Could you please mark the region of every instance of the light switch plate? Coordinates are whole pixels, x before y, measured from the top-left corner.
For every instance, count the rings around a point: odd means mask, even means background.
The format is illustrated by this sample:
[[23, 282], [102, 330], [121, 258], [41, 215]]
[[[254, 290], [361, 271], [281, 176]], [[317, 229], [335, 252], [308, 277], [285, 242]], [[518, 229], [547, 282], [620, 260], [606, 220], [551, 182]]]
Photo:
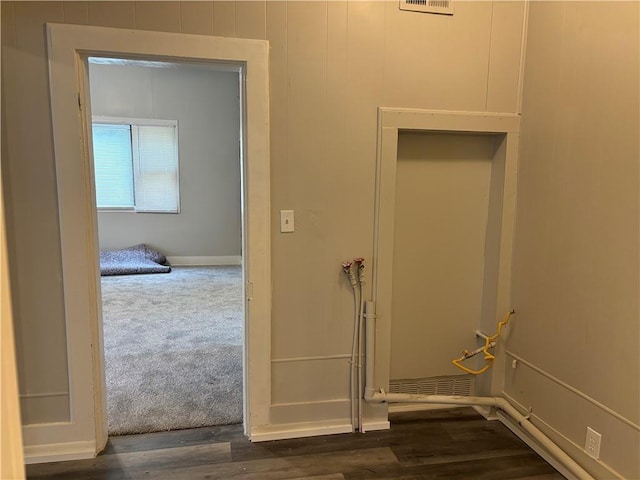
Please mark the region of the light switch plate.
[[280, 229], [281, 233], [294, 232], [295, 225], [294, 224], [294, 210], [280, 210]]

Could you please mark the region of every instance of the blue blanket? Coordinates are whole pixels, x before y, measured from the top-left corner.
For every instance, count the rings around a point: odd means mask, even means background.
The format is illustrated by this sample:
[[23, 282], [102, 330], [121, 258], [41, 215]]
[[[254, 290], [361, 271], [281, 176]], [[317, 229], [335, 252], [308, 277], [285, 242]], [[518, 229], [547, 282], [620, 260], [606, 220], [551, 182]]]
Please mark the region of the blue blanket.
[[140, 244], [135, 246], [118, 250], [108, 250], [100, 252], [100, 267], [102, 276], [115, 275], [142, 274], [155, 273], [170, 273], [171, 267], [163, 254], [150, 248], [144, 244]]

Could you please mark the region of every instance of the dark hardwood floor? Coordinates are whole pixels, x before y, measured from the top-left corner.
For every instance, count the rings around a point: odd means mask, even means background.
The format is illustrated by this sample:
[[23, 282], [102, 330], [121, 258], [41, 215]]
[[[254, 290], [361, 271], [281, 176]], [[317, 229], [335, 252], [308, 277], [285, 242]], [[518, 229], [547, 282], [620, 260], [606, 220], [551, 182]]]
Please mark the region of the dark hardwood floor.
[[95, 459], [32, 465], [27, 467], [27, 479], [121, 480], [132, 479], [190, 480], [195, 479], [273, 480], [279, 479], [302, 480], [409, 480], [462, 479], [485, 480], [562, 480], [562, 476], [499, 422], [485, 420], [471, 408], [391, 414], [391, 430], [276, 441], [252, 444], [243, 435], [241, 425], [206, 428], [111, 438], [105, 450]]

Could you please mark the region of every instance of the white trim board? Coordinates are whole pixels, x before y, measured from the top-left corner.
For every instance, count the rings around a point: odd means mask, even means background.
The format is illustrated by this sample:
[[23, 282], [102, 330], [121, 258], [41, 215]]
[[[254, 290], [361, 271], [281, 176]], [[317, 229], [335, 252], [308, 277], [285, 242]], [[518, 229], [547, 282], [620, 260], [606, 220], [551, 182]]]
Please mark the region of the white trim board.
[[259, 427], [253, 430], [249, 439], [253, 442], [258, 442], [296, 438], [347, 433], [353, 433], [352, 424], [339, 421], [321, 421], [319, 422], [307, 422], [283, 424]]
[[214, 266], [237, 265], [242, 265], [242, 256], [168, 256], [167, 259], [172, 266]]
[[[268, 59], [269, 45], [267, 41], [77, 25], [47, 24], [49, 78], [58, 202], [69, 373], [71, 422], [66, 426], [64, 440], [71, 445], [95, 443], [94, 456], [107, 442], [106, 409], [101, 317], [99, 305], [100, 293], [97, 223], [91, 141], [91, 115], [89, 98], [88, 55], [200, 63], [223, 62], [237, 66], [241, 70], [242, 128], [243, 228], [243, 274], [246, 300], [244, 304], [245, 331], [244, 366], [244, 430], [248, 435], [253, 425], [268, 425], [271, 388], [270, 368], [271, 351], [270, 176]], [[24, 438], [28, 447], [47, 445], [61, 439], [48, 440], [39, 433], [47, 430], [47, 425], [38, 425]]]
[[362, 432], [364, 433], [372, 431], [389, 430], [390, 428], [390, 421], [380, 421], [376, 422], [376, 421], [371, 422], [363, 421], [362, 426]]
[[73, 442], [36, 445], [26, 446], [24, 450], [25, 458], [25, 464], [30, 464], [76, 460], [89, 459], [95, 457], [96, 451], [96, 444], [92, 441]]

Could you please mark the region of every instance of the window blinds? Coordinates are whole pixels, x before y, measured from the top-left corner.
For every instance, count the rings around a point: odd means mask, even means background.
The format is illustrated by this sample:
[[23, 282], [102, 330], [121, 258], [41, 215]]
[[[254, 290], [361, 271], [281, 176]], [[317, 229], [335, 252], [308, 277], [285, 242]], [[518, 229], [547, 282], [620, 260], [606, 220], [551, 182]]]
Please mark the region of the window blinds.
[[134, 129], [134, 142], [135, 190], [136, 211], [153, 212], [178, 212], [178, 166], [176, 150], [176, 128], [172, 126], [139, 126]]
[[94, 163], [97, 204], [99, 208], [134, 208], [133, 176], [133, 169], [131, 143], [131, 125], [93, 124]]
[[[93, 123], [93, 136], [97, 207], [105, 209], [134, 209], [138, 212], [152, 212], [175, 213], [179, 212], [179, 178], [177, 144], [177, 123], [164, 121], [162, 125], [153, 125], [137, 123], [121, 124]], [[144, 121], [150, 123], [154, 120]]]

